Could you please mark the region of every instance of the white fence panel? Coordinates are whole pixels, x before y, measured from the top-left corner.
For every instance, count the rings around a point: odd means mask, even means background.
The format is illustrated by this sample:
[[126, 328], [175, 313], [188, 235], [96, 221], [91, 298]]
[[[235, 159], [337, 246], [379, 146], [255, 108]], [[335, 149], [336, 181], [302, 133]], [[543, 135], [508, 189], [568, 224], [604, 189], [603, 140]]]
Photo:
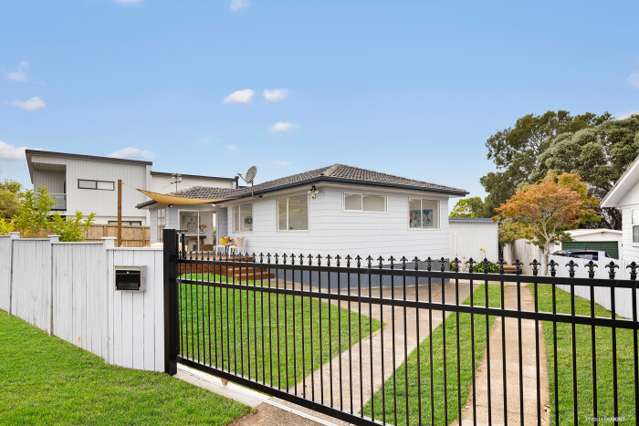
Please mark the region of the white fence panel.
[[[557, 272], [557, 276], [564, 277], [569, 277], [569, 269], [566, 265], [572, 260], [576, 263], [575, 272], [575, 277], [580, 278], [588, 278], [588, 266], [589, 260], [564, 256], [551, 255], [551, 259], [558, 263]], [[632, 318], [632, 289], [617, 288], [614, 290], [615, 304], [615, 312], [620, 315], [626, 318]], [[610, 258], [603, 256], [603, 252], [599, 252], [599, 260], [594, 262], [599, 266], [595, 270], [595, 278], [600, 279], [609, 279], [609, 269], [604, 266], [612, 261], [620, 266], [616, 270], [616, 277], [620, 279], [628, 279], [627, 272], [623, 266], [617, 259]], [[612, 292], [610, 288], [604, 287], [594, 287], [594, 302], [608, 310], [612, 310]], [[586, 286], [574, 286], [575, 295], [591, 300], [590, 287]], [[557, 287], [567, 292], [570, 292], [570, 286], [558, 285]]]
[[0, 236], [0, 308], [8, 312], [10, 311], [11, 289], [11, 266], [12, 258], [11, 254], [12, 246], [12, 237], [8, 236]]
[[13, 241], [12, 262], [12, 292], [11, 313], [51, 334], [51, 308], [52, 304], [51, 291], [51, 241], [47, 239], [18, 239]]
[[52, 246], [53, 306], [53, 334], [102, 357], [106, 356], [106, 349], [107, 337], [105, 328], [106, 320], [106, 251], [101, 243], [59, 243]]
[[[139, 369], [159, 371], [164, 371], [164, 328], [163, 305], [163, 252], [159, 249], [129, 249], [119, 248], [108, 251], [108, 279], [109, 285], [108, 298], [110, 307], [108, 321], [110, 333], [109, 339], [113, 342], [110, 354], [110, 362], [122, 366]], [[141, 292], [116, 291], [114, 287], [114, 267], [119, 265], [136, 266], [146, 266], [145, 290]]]

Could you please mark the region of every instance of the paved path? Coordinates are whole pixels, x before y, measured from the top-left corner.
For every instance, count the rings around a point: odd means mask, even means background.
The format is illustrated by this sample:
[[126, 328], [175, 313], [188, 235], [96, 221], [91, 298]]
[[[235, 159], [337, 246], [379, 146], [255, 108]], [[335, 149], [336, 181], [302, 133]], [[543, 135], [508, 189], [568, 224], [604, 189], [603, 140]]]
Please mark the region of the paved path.
[[[503, 411], [503, 388], [502, 319], [496, 318], [490, 334], [490, 340], [491, 418], [491, 425], [520, 425], [520, 406], [518, 323], [517, 318], [505, 318], [507, 423]], [[535, 330], [535, 322], [530, 320], [521, 320], [522, 336], [522, 367], [524, 404], [523, 411], [524, 425], [536, 425], [538, 420], [537, 411], [537, 388]], [[476, 414], [476, 424], [481, 425], [488, 425], [488, 360], [485, 354], [475, 376], [477, 393]], [[539, 348], [541, 425], [549, 425], [548, 406], [548, 380], [542, 326], [540, 322], [539, 327]], [[517, 309], [517, 287], [513, 284], [506, 284], [505, 289], [505, 308]], [[521, 286], [521, 302], [523, 310], [534, 311], [534, 297], [525, 284]], [[473, 425], [473, 402], [471, 393], [467, 404], [462, 412], [462, 425]]]
[[[410, 355], [420, 342], [429, 336], [429, 316], [427, 310], [419, 310], [419, 342], [417, 338], [417, 317], [415, 308], [406, 308], [406, 336], [404, 336], [404, 307], [383, 306], [383, 328], [365, 338], [337, 356], [305, 378], [307, 399], [312, 399], [313, 390], [316, 401], [333, 406], [344, 411], [358, 413], [374, 394], [404, 361], [404, 345], [406, 342], [406, 353]], [[455, 303], [455, 283], [448, 283], [445, 287], [445, 299], [447, 303]], [[432, 302], [442, 302], [442, 284], [432, 284]], [[442, 321], [441, 311], [432, 310], [432, 329], [434, 330]], [[469, 285], [459, 282], [460, 303], [469, 295]], [[419, 300], [428, 302], [428, 286], [418, 286]], [[373, 304], [371, 317], [380, 320], [382, 316], [379, 305]], [[415, 300], [416, 287], [407, 287], [406, 299]], [[361, 304], [362, 315], [369, 316], [369, 304]], [[395, 287], [395, 299], [403, 298], [403, 289]], [[344, 309], [348, 309], [347, 302], [333, 301], [333, 305], [340, 305]], [[393, 365], [393, 328], [395, 332], [395, 365]], [[391, 288], [384, 288], [384, 297], [391, 297]], [[358, 313], [358, 304], [351, 302], [351, 310]], [[342, 386], [340, 390], [340, 358], [342, 369]], [[301, 394], [303, 386], [301, 381], [297, 386], [297, 391]], [[373, 297], [379, 297], [379, 289], [373, 289]], [[395, 327], [392, 327], [393, 308], [395, 312]], [[384, 362], [382, 367], [382, 344]], [[371, 346], [374, 353], [371, 359]], [[360, 377], [360, 366], [363, 373]], [[288, 391], [295, 392], [293, 387]], [[347, 339], [348, 335], [341, 335]], [[333, 386], [331, 387], [331, 373]], [[323, 393], [321, 386], [323, 380]]]

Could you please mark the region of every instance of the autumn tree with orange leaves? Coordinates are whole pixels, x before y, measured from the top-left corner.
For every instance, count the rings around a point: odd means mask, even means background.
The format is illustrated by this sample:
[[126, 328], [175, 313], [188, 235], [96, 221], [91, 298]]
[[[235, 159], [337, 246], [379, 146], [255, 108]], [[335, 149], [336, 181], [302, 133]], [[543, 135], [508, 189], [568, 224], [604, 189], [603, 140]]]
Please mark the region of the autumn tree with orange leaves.
[[497, 209], [497, 219], [502, 222], [517, 224], [533, 243], [543, 250], [544, 258], [544, 271], [547, 275], [550, 250], [552, 245], [567, 238], [565, 231], [590, 222], [597, 222], [600, 218], [597, 214], [598, 200], [588, 194], [588, 187], [581, 179], [578, 174], [549, 172], [545, 178], [534, 184], [530, 184], [522, 187], [506, 202]]

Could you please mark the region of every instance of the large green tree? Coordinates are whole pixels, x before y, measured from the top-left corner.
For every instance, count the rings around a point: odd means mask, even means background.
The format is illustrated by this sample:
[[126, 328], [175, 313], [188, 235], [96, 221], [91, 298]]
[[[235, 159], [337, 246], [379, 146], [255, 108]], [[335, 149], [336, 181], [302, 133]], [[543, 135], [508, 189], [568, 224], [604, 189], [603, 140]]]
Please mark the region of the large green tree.
[[448, 217], [455, 218], [480, 218], [489, 217], [487, 213], [486, 206], [482, 198], [478, 196], [471, 197], [465, 198], [459, 200], [451, 211]]
[[6, 180], [0, 183], [0, 218], [8, 219], [14, 216], [18, 212], [20, 204], [20, 195], [21, 185], [17, 182], [9, 180]]
[[[620, 120], [609, 120], [599, 125], [575, 131], [566, 132], [555, 137], [540, 155], [535, 169], [532, 174], [532, 179], [536, 180], [544, 176], [551, 170], [562, 172], [578, 173], [588, 185], [591, 193], [600, 199], [604, 197], [639, 153], [639, 114], [628, 118]], [[620, 212], [616, 209], [604, 209], [602, 215], [607, 226], [614, 229], [621, 229], [621, 219]]]
[[548, 111], [541, 115], [529, 114], [517, 119], [515, 126], [496, 132], [487, 139], [488, 159], [492, 160], [496, 168], [496, 172], [491, 172], [481, 178], [481, 182], [487, 193], [486, 202], [489, 214], [494, 214], [496, 208], [508, 200], [522, 184], [535, 182], [539, 178], [534, 175], [538, 168], [541, 154], [548, 148], [553, 140], [563, 133], [573, 133], [580, 130], [600, 125], [611, 120], [611, 114], [605, 113], [600, 115], [589, 113], [574, 116], [566, 111]]

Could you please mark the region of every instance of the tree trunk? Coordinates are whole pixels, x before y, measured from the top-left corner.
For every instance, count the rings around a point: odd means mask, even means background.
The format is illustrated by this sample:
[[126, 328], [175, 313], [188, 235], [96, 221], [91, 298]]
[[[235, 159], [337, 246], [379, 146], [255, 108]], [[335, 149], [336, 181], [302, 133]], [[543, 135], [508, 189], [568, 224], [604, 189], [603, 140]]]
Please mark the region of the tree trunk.
[[543, 271], [544, 275], [548, 276], [549, 265], [549, 261], [550, 249], [549, 244], [545, 244], [543, 248], [543, 255], [544, 259], [543, 260], [544, 266]]

